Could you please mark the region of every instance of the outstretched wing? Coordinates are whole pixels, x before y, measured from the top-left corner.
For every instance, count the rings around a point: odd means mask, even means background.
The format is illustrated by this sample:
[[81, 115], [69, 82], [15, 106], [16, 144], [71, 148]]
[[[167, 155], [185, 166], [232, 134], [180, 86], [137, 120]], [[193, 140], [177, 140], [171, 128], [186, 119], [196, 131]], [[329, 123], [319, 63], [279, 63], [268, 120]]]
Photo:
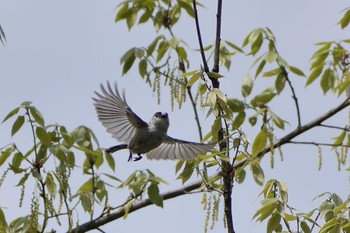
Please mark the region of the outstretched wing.
[[136, 115], [127, 104], [124, 95], [122, 99], [118, 91], [117, 85], [116, 83], [114, 91], [108, 81], [107, 84], [107, 89], [101, 84], [102, 93], [95, 92], [98, 98], [93, 98], [99, 121], [101, 122], [104, 127], [106, 127], [107, 131], [113, 135], [113, 137], [120, 141], [124, 142], [128, 144], [133, 136], [135, 132], [136, 128], [141, 128], [149, 125]]
[[203, 155], [212, 150], [216, 143], [211, 143], [207, 144], [191, 142], [172, 138], [168, 136], [166, 140], [162, 144], [156, 148], [150, 151], [146, 154], [147, 158], [159, 160], [159, 159], [180, 160], [185, 160], [194, 158], [199, 155]]

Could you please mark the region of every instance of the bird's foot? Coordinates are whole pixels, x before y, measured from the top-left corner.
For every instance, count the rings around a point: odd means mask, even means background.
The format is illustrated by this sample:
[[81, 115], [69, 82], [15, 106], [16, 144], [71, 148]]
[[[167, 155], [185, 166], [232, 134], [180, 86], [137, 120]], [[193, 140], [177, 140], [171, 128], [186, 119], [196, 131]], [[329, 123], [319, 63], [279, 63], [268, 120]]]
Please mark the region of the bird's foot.
[[142, 156], [139, 154], [136, 155], [139, 157], [134, 158], [133, 162], [134, 161], [138, 161], [142, 159]]
[[136, 161], [138, 161], [142, 159], [142, 156], [139, 154], [137, 154], [137, 157], [133, 158], [132, 154], [130, 154], [128, 160], [129, 163], [131, 160], [135, 162]]

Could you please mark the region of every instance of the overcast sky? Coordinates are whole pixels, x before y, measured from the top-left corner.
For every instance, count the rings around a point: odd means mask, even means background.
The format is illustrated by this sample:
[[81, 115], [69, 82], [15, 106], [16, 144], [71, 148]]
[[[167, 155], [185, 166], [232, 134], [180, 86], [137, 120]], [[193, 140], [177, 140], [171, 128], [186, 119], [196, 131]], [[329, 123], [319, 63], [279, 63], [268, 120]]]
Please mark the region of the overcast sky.
[[[188, 103], [182, 109], [171, 112], [169, 101], [165, 89], [161, 104], [157, 105], [156, 97], [134, 70], [121, 78], [120, 58], [129, 47], [148, 45], [153, 38], [148, 27], [136, 28], [129, 32], [124, 23], [114, 24], [115, 8], [119, 1], [109, 1], [78, 0], [74, 1], [2, 0], [0, 4], [0, 24], [5, 32], [7, 40], [4, 46], [0, 45], [1, 82], [0, 89], [0, 119], [4, 118], [7, 113], [24, 101], [29, 100], [42, 112], [48, 124], [56, 123], [64, 125], [71, 130], [80, 125], [86, 125], [94, 131], [103, 147], [107, 147], [116, 143], [98, 121], [91, 100], [94, 91], [99, 89], [99, 84], [109, 80], [118, 82], [119, 87], [125, 89], [127, 99], [129, 104], [138, 115], [147, 122], [156, 111], [169, 111], [171, 123], [169, 135], [197, 142], [198, 137], [191, 109]], [[224, 1], [223, 16], [222, 38], [240, 45], [247, 34], [253, 29], [259, 27], [268, 27], [275, 33], [280, 54], [290, 64], [298, 67], [308, 74], [309, 60], [316, 48], [313, 44], [320, 41], [339, 40], [347, 38], [348, 29], [342, 32], [337, 24], [342, 15], [342, 10], [348, 6], [348, 2], [324, 0], [295, 1], [275, 0], [265, 1], [253, 0], [251, 1]], [[283, 147], [285, 162], [279, 162], [276, 158], [276, 168], [270, 171], [268, 158], [263, 159], [263, 167], [266, 173], [266, 179], [276, 178], [288, 184], [290, 195], [290, 205], [302, 211], [317, 207], [317, 202], [311, 200], [318, 194], [327, 191], [339, 193], [345, 199], [349, 191], [348, 173], [337, 170], [337, 162], [334, 154], [324, 150], [322, 171], [317, 171], [318, 158], [317, 148], [295, 145]], [[202, 232], [205, 215], [201, 205], [201, 193], [180, 198], [166, 202], [164, 209], [149, 207], [132, 214], [125, 220], [118, 220], [104, 227], [107, 232], [126, 232], [131, 233], [142, 232]], [[233, 197], [234, 217], [236, 232], [264, 232], [265, 224], [256, 223], [251, 220], [260, 203], [258, 196], [260, 189], [248, 175], [246, 182], [241, 185], [234, 184]], [[175, 161], [149, 161], [144, 159], [136, 163], [127, 163], [128, 152], [124, 151], [116, 154], [117, 169], [114, 175], [124, 180], [135, 169], [149, 169], [169, 182], [169, 186], [161, 185], [161, 192], [181, 185], [174, 173]], [[304, 90], [305, 79], [292, 76], [301, 103], [302, 119], [304, 124], [342, 100], [328, 95], [324, 97], [317, 83]], [[230, 97], [242, 98], [239, 90], [243, 78], [249, 73], [254, 73], [248, 69], [254, 59], [244, 56], [238, 56], [233, 59], [230, 73], [223, 69], [222, 90]], [[0, 191], [0, 207], [8, 207], [5, 211], [9, 220], [13, 220], [18, 213], [19, 188], [14, 196], [13, 186], [19, 181], [9, 176], [4, 185], [10, 189]], [[204, 42], [208, 45], [214, 41], [215, 11], [215, 1], [201, 1], [207, 7], [199, 11]], [[32, 142], [28, 129], [13, 138], [10, 137], [10, 122], [0, 125], [0, 147], [14, 141], [23, 150], [30, 148]], [[197, 48], [197, 44], [194, 24], [187, 16], [185, 21], [174, 28], [175, 35], [184, 38], [192, 48]], [[272, 105], [279, 115], [285, 118], [292, 123], [287, 130], [294, 129], [293, 108], [290, 93], [286, 93], [279, 102]], [[337, 132], [332, 131], [333, 135], [327, 135], [322, 131], [308, 135], [309, 139], [330, 142], [330, 138], [337, 136]], [[194, 65], [190, 69], [199, 69], [200, 57], [194, 50], [190, 55]], [[211, 123], [202, 113], [201, 119], [205, 131], [208, 131]], [[256, 132], [246, 125], [243, 129], [252, 141]], [[346, 111], [334, 120], [341, 125], [346, 124]], [[263, 89], [258, 85], [265, 86], [266, 79], [259, 79], [256, 84], [256, 94]], [[221, 219], [212, 232], [224, 232]], [[24, 216], [29, 209], [21, 209]], [[81, 182], [81, 178], [74, 179], [73, 182]], [[4, 168], [0, 167], [0, 175]], [[105, 172], [113, 172], [105, 168]], [[26, 194], [31, 195], [32, 189]]]

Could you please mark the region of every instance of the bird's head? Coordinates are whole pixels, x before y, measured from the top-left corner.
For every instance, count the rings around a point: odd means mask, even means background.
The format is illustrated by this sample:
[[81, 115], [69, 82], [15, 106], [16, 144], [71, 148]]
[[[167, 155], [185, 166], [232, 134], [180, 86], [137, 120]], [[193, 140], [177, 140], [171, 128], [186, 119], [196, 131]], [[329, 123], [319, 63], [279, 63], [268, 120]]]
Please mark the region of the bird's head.
[[169, 126], [169, 121], [168, 114], [165, 112], [156, 112], [152, 118], [150, 124], [158, 129], [162, 130], [166, 132]]

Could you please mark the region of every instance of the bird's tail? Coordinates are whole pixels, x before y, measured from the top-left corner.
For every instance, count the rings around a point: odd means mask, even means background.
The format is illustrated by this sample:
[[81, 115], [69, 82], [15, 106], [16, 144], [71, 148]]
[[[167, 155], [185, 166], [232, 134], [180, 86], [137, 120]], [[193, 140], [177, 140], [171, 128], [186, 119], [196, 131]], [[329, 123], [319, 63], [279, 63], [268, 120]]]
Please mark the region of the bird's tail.
[[107, 149], [106, 150], [107, 153], [113, 153], [119, 150], [126, 149], [127, 149], [127, 146], [129, 145], [125, 144], [121, 144], [119, 145], [118, 145], [111, 147]]

